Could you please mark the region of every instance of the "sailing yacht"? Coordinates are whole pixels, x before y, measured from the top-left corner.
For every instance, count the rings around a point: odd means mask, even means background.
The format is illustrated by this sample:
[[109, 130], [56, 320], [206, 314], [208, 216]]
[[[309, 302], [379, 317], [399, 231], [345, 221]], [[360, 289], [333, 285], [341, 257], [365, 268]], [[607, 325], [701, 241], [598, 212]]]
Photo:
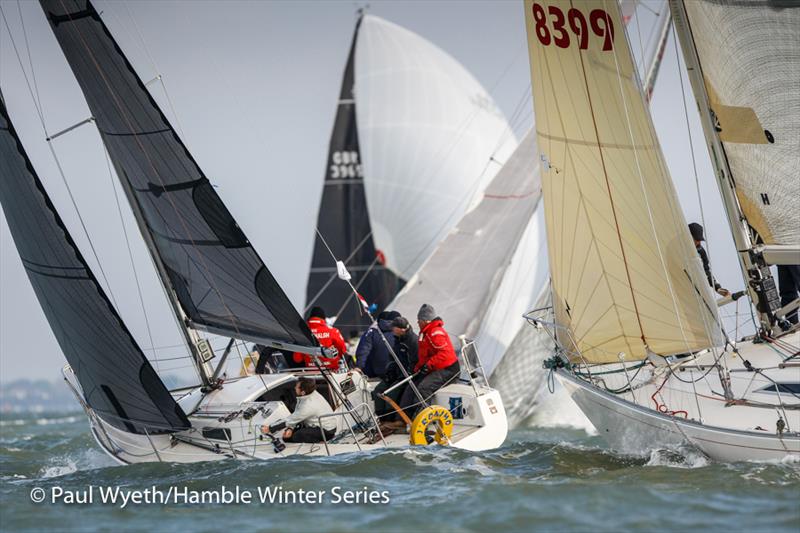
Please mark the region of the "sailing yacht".
[[800, 455], [800, 332], [784, 320], [799, 301], [781, 306], [769, 266], [800, 263], [799, 180], [800, 96], [795, 88], [800, 68], [800, 10], [796, 5], [755, 2], [726, 6], [711, 0], [669, 1], [675, 28], [680, 40], [747, 289], [748, 307], [754, 306], [756, 335], [732, 340], [720, 321], [718, 307], [692, 241], [653, 128], [617, 2], [526, 0], [524, 4], [549, 254], [552, 306], [528, 313], [531, 322], [551, 335], [557, 350], [546, 364], [613, 449], [628, 453], [644, 453], [657, 448], [690, 446], [720, 461], [777, 460]]
[[[87, 0], [41, 0], [41, 6], [83, 92], [97, 128], [122, 185], [202, 382], [188, 388], [168, 390], [141, 350], [90, 269], [51, 202], [21, 144], [2, 100], [0, 104], [0, 163], [3, 173], [0, 197], [11, 233], [35, 292], [69, 364], [64, 369], [64, 376], [89, 418], [92, 434], [101, 448], [122, 464], [161, 461], [188, 462], [234, 458], [268, 459], [293, 455], [322, 455], [435, 442], [472, 450], [495, 448], [505, 440], [507, 425], [499, 394], [473, 379], [448, 384], [429, 399], [420, 398], [423, 410], [413, 423], [411, 435], [385, 435], [377, 422], [370, 392], [374, 385], [359, 374], [331, 373], [318, 363], [323, 350], [205, 176], [124, 55], [93, 5]], [[294, 385], [300, 375], [314, 379], [333, 411], [337, 435], [318, 444], [285, 443], [265, 429], [278, 424], [296, 407]], [[227, 379], [220, 376], [236, 339], [274, 348], [310, 354], [316, 368]], [[217, 359], [203, 332], [231, 338], [225, 352]]]
[[312, 262], [307, 285], [305, 309], [320, 304], [343, 332], [362, 331], [369, 325], [359, 303], [347, 286], [337, 283], [334, 257], [343, 259], [361, 296], [383, 311], [405, 283], [474, 202], [516, 146], [516, 138], [488, 92], [455, 59], [424, 38], [400, 26], [361, 10], [356, 22], [342, 81], [323, 183]]

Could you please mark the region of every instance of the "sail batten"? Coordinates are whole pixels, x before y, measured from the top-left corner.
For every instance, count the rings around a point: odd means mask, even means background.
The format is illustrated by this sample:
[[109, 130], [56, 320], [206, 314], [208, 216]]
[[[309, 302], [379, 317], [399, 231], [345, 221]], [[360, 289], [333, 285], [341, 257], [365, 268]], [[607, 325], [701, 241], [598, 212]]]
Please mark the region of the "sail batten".
[[[559, 336], [577, 359], [597, 363], [644, 359], [651, 352], [666, 355], [695, 351], [718, 343], [715, 314], [708, 316], [710, 289], [696, 282], [704, 279], [654, 132], [616, 2], [562, 1], [525, 1], [535, 111], [540, 153], [554, 304], [557, 322], [567, 328]], [[587, 21], [586, 35], [580, 36], [580, 20]], [[569, 27], [561, 25], [568, 17], [576, 23]]]
[[138, 76], [89, 0], [41, 0], [42, 7], [84, 94], [98, 129], [167, 289], [173, 295], [189, 322], [213, 328], [225, 335], [245, 339], [259, 337], [314, 349], [317, 344], [307, 327], [263, 262]]
[[0, 198], [9, 228], [32, 286], [59, 345], [77, 377], [89, 406], [110, 425], [135, 433], [159, 434], [184, 430], [190, 428], [190, 423], [157, 375], [97, 281], [55, 209], [24, 150], [11, 122], [0, 93]]

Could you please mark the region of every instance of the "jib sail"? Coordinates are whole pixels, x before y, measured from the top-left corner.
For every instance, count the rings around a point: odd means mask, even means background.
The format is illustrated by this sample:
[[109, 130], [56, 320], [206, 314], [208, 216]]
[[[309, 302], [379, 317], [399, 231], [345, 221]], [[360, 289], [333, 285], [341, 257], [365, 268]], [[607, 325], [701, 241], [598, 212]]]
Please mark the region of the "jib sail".
[[82, 89], [99, 131], [161, 274], [179, 302], [190, 326], [236, 338], [313, 348], [316, 343], [305, 323], [254, 249], [214, 189], [151, 96], [89, 0], [41, 0], [41, 4], [59, 43]]
[[27, 274], [46, 317], [65, 356], [80, 382], [87, 404], [112, 426], [135, 433], [154, 434], [184, 430], [190, 427], [189, 421], [161, 381], [124, 324], [88, 266], [55, 209], [24, 150], [14, 129], [0, 93], [0, 198], [7, 222]]

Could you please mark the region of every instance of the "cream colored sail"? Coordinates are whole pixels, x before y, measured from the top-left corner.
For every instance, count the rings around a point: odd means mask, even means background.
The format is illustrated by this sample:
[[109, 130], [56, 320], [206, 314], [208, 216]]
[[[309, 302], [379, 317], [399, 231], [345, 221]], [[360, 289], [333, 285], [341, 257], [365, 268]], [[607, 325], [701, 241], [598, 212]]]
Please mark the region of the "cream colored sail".
[[759, 1], [728, 3], [705, 0], [693, 0], [684, 4], [693, 39], [701, 65], [710, 106], [717, 119], [716, 130], [723, 145], [734, 181], [738, 200], [745, 217], [766, 244], [800, 245], [800, 117], [800, 3], [788, 1]]
[[660, 151], [636, 73], [616, 1], [524, 1], [538, 142], [542, 164], [542, 179], [554, 306], [562, 343], [575, 347], [584, 361], [598, 363], [619, 361], [621, 353], [627, 361], [647, 358], [648, 350], [662, 356], [706, 348], [719, 342], [716, 308]]

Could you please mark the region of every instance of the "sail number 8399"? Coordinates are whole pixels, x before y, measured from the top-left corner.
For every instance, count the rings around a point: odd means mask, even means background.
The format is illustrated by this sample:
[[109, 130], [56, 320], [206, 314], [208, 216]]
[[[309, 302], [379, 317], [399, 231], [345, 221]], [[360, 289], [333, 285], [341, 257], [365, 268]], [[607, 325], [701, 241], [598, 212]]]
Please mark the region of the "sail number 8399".
[[599, 9], [591, 10], [588, 17], [581, 11], [575, 8], [570, 8], [565, 15], [561, 9], [555, 6], [547, 6], [547, 10], [537, 2], [533, 2], [532, 11], [534, 22], [534, 32], [542, 45], [548, 46], [552, 43], [561, 48], [568, 48], [571, 43], [571, 37], [565, 26], [569, 27], [578, 44], [580, 49], [587, 50], [589, 43], [589, 28], [598, 37], [603, 39], [602, 51], [613, 50], [614, 28], [611, 17], [605, 10]]

